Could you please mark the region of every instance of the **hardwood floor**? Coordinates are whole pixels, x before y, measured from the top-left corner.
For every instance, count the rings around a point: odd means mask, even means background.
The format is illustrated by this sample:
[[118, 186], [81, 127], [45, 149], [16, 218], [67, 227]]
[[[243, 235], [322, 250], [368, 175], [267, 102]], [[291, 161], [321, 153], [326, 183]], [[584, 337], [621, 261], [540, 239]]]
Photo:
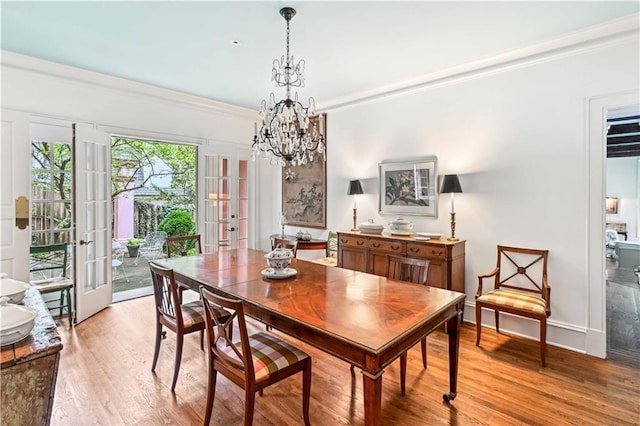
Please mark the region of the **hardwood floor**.
[[607, 301], [606, 305], [607, 321], [607, 348], [608, 358], [629, 363], [640, 368], [640, 286], [632, 268], [618, 268], [615, 261], [607, 258], [607, 270], [608, 276], [606, 287]]
[[[422, 368], [419, 344], [410, 351], [407, 372], [407, 395], [401, 398], [399, 388], [399, 361], [395, 362], [385, 371], [383, 389], [383, 421], [390, 425], [553, 425], [566, 424], [589, 425], [640, 425], [640, 369], [626, 363], [602, 360], [548, 345], [547, 368], [540, 367], [537, 341], [499, 334], [490, 329], [483, 330], [482, 347], [475, 347], [475, 327], [466, 323], [462, 330], [458, 395], [450, 407], [442, 402], [442, 394], [448, 390], [448, 361], [447, 338], [443, 331], [436, 331], [429, 336], [429, 365], [427, 371]], [[153, 297], [144, 297], [116, 304], [71, 329], [59, 327], [64, 343], [57, 382], [52, 425], [125, 424], [155, 425], [160, 424], [185, 425], [202, 423], [206, 399], [207, 365], [206, 354], [200, 350], [198, 335], [186, 336], [181, 369], [175, 393], [170, 393], [176, 337], [170, 332], [161, 347], [156, 374], [150, 371], [154, 342]], [[274, 330], [280, 337], [293, 341], [313, 357], [311, 408], [311, 423], [317, 425], [363, 425], [362, 380], [359, 372], [352, 378], [348, 364]], [[293, 377], [267, 389], [263, 397], [256, 397], [254, 425], [302, 425], [301, 380]], [[237, 425], [243, 422], [244, 393], [219, 374], [212, 423], [218, 425]], [[252, 328], [263, 330], [263, 325], [253, 323]]]

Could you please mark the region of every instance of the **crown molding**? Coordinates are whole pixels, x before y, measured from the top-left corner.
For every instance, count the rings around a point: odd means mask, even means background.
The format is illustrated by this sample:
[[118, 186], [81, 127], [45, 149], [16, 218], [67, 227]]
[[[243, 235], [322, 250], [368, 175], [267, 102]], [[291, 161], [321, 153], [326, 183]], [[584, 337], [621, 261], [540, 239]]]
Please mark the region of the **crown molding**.
[[5, 50], [0, 50], [0, 63], [3, 67], [15, 69], [54, 78], [62, 79], [76, 83], [116, 91], [126, 95], [154, 101], [175, 104], [189, 108], [244, 117], [255, 120], [257, 116], [257, 111], [246, 108], [180, 92], [122, 78], [44, 60]]
[[634, 38], [640, 42], [640, 14], [634, 14], [589, 27], [552, 39], [521, 48], [505, 52], [479, 60], [427, 74], [411, 79], [369, 90], [327, 100], [317, 105], [318, 110], [326, 112], [360, 104], [372, 102], [395, 96], [403, 95], [437, 86], [451, 85], [468, 79], [477, 78], [515, 68], [519, 68], [550, 60], [573, 55], [580, 52], [608, 46], [625, 42]]

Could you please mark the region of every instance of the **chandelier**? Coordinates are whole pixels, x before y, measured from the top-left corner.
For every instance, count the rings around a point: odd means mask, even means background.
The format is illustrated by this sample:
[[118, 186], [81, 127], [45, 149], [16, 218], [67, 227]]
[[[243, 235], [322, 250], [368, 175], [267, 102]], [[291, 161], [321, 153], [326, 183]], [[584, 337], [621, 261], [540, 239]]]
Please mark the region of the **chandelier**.
[[254, 128], [254, 135], [252, 147], [252, 160], [259, 156], [273, 164], [284, 166], [288, 164], [295, 165], [301, 165], [312, 162], [316, 153], [321, 154], [325, 161], [325, 139], [322, 133], [323, 123], [322, 113], [317, 120], [311, 118], [316, 114], [314, 98], [309, 98], [309, 106], [305, 107], [298, 99], [297, 91], [291, 99], [291, 87], [304, 87], [305, 79], [303, 74], [305, 63], [303, 59], [294, 65], [294, 59], [290, 52], [290, 21], [296, 13], [295, 9], [289, 7], [281, 8], [280, 13], [286, 21], [286, 56], [273, 60], [272, 79], [278, 87], [285, 87], [286, 93], [286, 98], [277, 102], [273, 91], [270, 95], [268, 105], [266, 100], [262, 101], [259, 113], [262, 123], [259, 133], [256, 124]]

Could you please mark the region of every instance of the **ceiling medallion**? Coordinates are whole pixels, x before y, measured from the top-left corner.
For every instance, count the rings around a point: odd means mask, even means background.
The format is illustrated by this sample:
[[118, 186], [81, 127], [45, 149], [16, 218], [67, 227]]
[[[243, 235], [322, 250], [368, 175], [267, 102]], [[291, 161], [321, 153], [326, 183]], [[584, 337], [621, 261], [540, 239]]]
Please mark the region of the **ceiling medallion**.
[[286, 7], [281, 9], [280, 13], [286, 21], [286, 56], [273, 60], [272, 79], [278, 87], [285, 87], [286, 93], [286, 98], [277, 102], [274, 93], [270, 94], [269, 102], [263, 99], [259, 112], [262, 122], [259, 133], [256, 124], [254, 128], [254, 135], [252, 147], [252, 157], [254, 161], [258, 156], [274, 164], [282, 166], [291, 165], [302, 165], [313, 161], [315, 155], [320, 153], [325, 161], [325, 137], [322, 133], [323, 125], [323, 115], [319, 114], [318, 120], [311, 121], [311, 117], [316, 114], [314, 98], [309, 98], [309, 106], [305, 107], [298, 99], [297, 91], [291, 99], [291, 87], [304, 87], [304, 72], [305, 60], [300, 60], [296, 65], [290, 51], [290, 21], [297, 12], [292, 8]]

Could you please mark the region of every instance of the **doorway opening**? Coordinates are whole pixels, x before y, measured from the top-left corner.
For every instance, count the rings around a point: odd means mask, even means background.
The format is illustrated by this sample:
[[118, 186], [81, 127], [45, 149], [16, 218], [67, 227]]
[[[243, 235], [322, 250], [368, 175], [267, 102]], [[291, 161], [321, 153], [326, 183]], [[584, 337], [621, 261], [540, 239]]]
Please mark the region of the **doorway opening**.
[[[196, 233], [197, 202], [196, 185], [197, 146], [191, 145], [113, 136], [111, 143], [112, 169], [112, 258], [113, 302], [149, 295], [153, 293], [148, 261], [165, 256], [164, 239], [168, 236], [188, 235]], [[172, 211], [171, 217], [180, 216], [182, 221], [168, 223], [168, 216]]]
[[640, 219], [640, 107], [636, 106], [610, 110], [607, 117], [606, 201], [605, 209], [606, 247], [606, 313], [607, 357], [640, 365]]

